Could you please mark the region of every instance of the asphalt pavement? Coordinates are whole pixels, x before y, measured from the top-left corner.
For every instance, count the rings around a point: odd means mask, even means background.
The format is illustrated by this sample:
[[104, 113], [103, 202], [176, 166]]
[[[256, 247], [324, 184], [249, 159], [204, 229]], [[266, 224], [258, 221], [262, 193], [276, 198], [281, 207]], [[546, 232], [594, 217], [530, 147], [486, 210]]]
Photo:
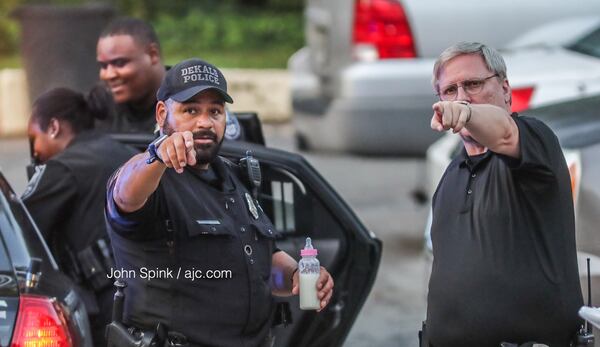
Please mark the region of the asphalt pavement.
[[[427, 204], [418, 204], [412, 194], [426, 183], [424, 160], [418, 159], [360, 157], [347, 155], [303, 153], [307, 159], [332, 185], [349, 204], [369, 229], [383, 241], [383, 257], [374, 287], [345, 344], [349, 347], [378, 347], [417, 346], [417, 332], [425, 315], [426, 269], [427, 263], [423, 254], [422, 236], [428, 209]], [[0, 169], [19, 195], [26, 186], [25, 166], [30, 162], [26, 137], [0, 139]], [[268, 146], [294, 151], [293, 130], [289, 124], [279, 125], [265, 125], [264, 130]]]

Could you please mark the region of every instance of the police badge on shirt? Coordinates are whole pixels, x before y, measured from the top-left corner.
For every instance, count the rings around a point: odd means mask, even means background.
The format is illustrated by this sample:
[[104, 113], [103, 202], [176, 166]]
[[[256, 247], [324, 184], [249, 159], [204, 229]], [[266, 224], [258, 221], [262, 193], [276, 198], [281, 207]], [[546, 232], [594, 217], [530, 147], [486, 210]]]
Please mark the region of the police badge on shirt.
[[249, 212], [250, 212], [254, 219], [258, 219], [258, 210], [255, 203], [253, 199], [249, 193], [245, 193], [245, 196], [248, 207]]

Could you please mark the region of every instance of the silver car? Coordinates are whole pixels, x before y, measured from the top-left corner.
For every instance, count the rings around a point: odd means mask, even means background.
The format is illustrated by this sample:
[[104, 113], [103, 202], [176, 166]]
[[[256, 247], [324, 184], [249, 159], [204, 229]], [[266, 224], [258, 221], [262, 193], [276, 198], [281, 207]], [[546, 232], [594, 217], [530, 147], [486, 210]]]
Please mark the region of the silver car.
[[[429, 129], [432, 103], [437, 100], [430, 83], [434, 58], [445, 48], [458, 41], [480, 41], [497, 48], [505, 47], [509, 42], [530, 29], [561, 18], [600, 12], [600, 2], [595, 0], [578, 0], [576, 4], [563, 1], [528, 0], [475, 1], [471, 0], [446, 1], [442, 0], [307, 0], [305, 16], [306, 45], [289, 60], [289, 69], [292, 75], [292, 101], [299, 148], [341, 151], [361, 153], [424, 155], [426, 148], [440, 136]], [[541, 41], [553, 38], [540, 36]]]

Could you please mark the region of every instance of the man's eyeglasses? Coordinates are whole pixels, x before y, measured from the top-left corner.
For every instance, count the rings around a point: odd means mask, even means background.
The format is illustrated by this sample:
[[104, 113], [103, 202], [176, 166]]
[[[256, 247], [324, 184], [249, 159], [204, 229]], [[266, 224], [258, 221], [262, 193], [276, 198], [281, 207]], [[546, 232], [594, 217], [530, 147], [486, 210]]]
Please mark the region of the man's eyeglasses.
[[480, 79], [476, 79], [466, 80], [459, 83], [461, 84], [452, 84], [447, 86], [442, 89], [438, 95], [441, 101], [452, 101], [456, 100], [458, 93], [458, 89], [462, 87], [465, 93], [469, 95], [475, 95], [481, 92], [487, 80], [488, 80], [494, 77], [500, 77], [497, 73], [493, 75], [485, 78]]

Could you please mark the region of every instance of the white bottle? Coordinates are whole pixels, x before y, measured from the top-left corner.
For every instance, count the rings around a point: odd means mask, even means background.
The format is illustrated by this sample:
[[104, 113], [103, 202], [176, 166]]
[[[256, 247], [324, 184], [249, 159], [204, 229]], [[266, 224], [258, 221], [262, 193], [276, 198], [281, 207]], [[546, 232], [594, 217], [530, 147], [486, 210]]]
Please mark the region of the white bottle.
[[300, 309], [305, 310], [316, 310], [320, 308], [320, 300], [318, 299], [316, 287], [320, 272], [320, 263], [316, 257], [318, 253], [317, 249], [313, 248], [310, 237], [307, 237], [305, 247], [300, 251], [302, 258], [299, 262], [299, 278], [300, 286], [299, 290], [300, 302]]

